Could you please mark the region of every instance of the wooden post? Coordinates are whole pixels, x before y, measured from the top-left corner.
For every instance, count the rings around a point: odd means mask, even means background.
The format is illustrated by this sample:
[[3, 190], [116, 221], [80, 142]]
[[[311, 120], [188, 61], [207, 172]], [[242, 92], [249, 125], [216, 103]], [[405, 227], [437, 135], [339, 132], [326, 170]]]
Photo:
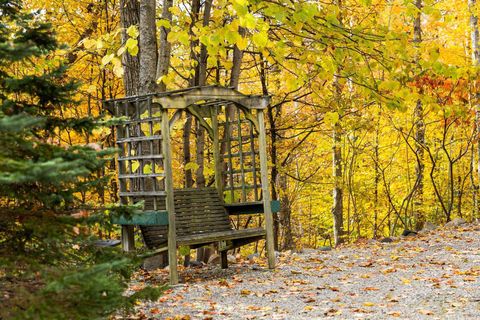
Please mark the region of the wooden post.
[[260, 109], [257, 112], [259, 137], [258, 138], [259, 146], [260, 166], [262, 190], [266, 232], [266, 244], [269, 268], [272, 269], [275, 267], [274, 236], [273, 217], [271, 207], [271, 197], [269, 189], [268, 171], [267, 162], [267, 154], [266, 147], [267, 149], [264, 115], [264, 111]]
[[213, 134], [213, 155], [214, 159], [215, 177], [215, 185], [220, 198], [223, 202], [224, 197], [223, 196], [223, 184], [222, 169], [222, 165], [220, 155], [219, 131], [218, 124], [218, 106], [212, 106], [211, 109], [212, 126]]
[[227, 251], [222, 251], [220, 252], [221, 258], [221, 268], [223, 269], [227, 269], [228, 267], [228, 258]]
[[134, 226], [132, 225], [122, 225], [121, 230], [121, 238], [123, 251], [127, 252], [135, 250], [134, 237]]
[[168, 214], [168, 251], [170, 280], [170, 284], [174, 285], [178, 283], [177, 258], [176, 233], [175, 218], [175, 211], [174, 198], [173, 183], [172, 162], [170, 140], [170, 133], [169, 122], [168, 109], [162, 109], [162, 151], [164, 158], [165, 187], [166, 197], [166, 207]]

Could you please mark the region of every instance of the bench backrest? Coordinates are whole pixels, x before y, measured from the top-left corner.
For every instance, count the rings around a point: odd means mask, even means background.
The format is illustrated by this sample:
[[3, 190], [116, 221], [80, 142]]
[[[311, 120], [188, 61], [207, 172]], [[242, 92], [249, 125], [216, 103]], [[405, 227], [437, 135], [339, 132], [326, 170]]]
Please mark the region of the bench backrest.
[[[174, 195], [176, 218], [176, 223], [177, 237], [195, 234], [201, 234], [231, 230], [229, 217], [219, 196], [216, 188], [200, 188], [198, 189], [180, 189], [174, 190]], [[161, 246], [167, 242], [168, 226], [144, 226], [141, 227], [145, 243], [150, 248]], [[153, 210], [152, 202], [147, 200], [145, 203], [145, 210]], [[159, 210], [165, 210], [165, 206], [157, 208]]]

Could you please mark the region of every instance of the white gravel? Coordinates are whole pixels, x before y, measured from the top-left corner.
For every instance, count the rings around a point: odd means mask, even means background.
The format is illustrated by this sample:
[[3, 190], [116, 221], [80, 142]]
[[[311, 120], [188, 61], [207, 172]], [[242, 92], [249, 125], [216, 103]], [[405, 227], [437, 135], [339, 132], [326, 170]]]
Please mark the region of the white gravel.
[[[218, 267], [188, 268], [179, 273], [185, 284], [169, 289], [158, 301], [144, 303], [138, 306], [134, 318], [163, 319], [316, 319], [320, 318], [349, 319], [480, 319], [480, 225], [467, 225], [456, 229], [440, 229], [418, 236], [404, 238], [392, 243], [381, 243], [373, 241], [362, 244], [354, 244], [330, 251], [307, 249], [302, 254], [281, 255], [275, 270], [265, 269], [263, 260], [253, 264], [247, 262], [233, 264], [225, 271]], [[167, 272], [162, 270], [151, 273], [144, 273], [138, 276], [137, 284], [158, 284], [166, 281]]]

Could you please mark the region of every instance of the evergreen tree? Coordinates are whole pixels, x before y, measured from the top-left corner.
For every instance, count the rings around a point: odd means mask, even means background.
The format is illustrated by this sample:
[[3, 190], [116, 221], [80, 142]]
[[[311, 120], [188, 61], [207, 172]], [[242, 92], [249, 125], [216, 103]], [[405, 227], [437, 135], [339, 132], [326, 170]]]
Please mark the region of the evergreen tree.
[[0, 294], [3, 300], [0, 309], [0, 318], [39, 319], [91, 319], [104, 317], [122, 306], [130, 306], [147, 291], [128, 298], [122, 297], [131, 269], [131, 262], [125, 259], [116, 259], [117, 253], [112, 249], [99, 251], [88, 234], [78, 233], [78, 226], [93, 221], [95, 217], [79, 218], [74, 215], [82, 209], [77, 198], [80, 192], [92, 190], [102, 182], [93, 175], [104, 165], [105, 157], [110, 151], [97, 151], [87, 146], [68, 147], [52, 143], [54, 137], [66, 129], [82, 133], [89, 132], [97, 126], [98, 119], [88, 118], [64, 118], [61, 111], [74, 105], [71, 96], [77, 84], [65, 80], [65, 67], [52, 58], [58, 47], [51, 27], [42, 21], [42, 13], [24, 13], [19, 0], [0, 0]]

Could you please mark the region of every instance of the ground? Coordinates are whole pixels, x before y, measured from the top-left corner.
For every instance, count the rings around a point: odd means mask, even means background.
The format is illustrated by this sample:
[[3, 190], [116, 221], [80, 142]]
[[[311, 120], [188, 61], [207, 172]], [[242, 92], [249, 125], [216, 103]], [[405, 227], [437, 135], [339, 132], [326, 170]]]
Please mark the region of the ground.
[[[415, 236], [404, 237], [391, 243], [373, 241], [345, 246], [331, 251], [305, 249], [302, 254], [281, 254], [275, 271], [265, 268], [263, 261], [252, 262], [246, 261], [231, 265], [228, 270], [221, 270], [218, 266], [182, 270], [180, 274], [184, 283], [169, 289], [158, 301], [140, 304], [132, 318], [143, 319], [311, 319], [327, 317], [337, 319], [478, 319], [480, 310], [480, 225], [466, 225], [455, 228], [442, 228]], [[146, 284], [157, 284], [166, 280], [166, 270], [147, 273], [141, 272], [132, 287], [132, 291]]]

